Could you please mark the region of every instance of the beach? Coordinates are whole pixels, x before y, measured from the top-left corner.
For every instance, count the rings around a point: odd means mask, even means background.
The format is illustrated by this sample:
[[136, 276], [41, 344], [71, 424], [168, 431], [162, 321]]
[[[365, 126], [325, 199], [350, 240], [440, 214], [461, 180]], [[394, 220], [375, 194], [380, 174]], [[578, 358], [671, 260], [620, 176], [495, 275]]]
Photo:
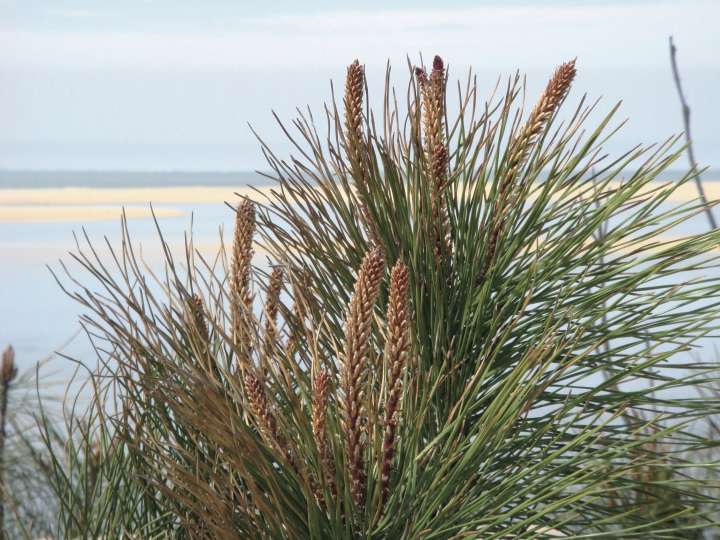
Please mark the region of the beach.
[[[120, 207], [131, 205], [153, 205], [157, 208], [162, 205], [192, 205], [219, 204], [242, 197], [254, 197], [267, 195], [273, 187], [267, 185], [253, 186], [203, 186], [131, 187], [57, 187], [35, 188], [0, 188], [0, 221], [9, 223], [15, 219], [21, 219], [20, 212], [11, 213], [18, 208], [32, 209], [34, 218], [24, 218], [24, 221], [43, 220], [58, 221], [71, 219], [73, 214], [69, 209], [74, 209], [80, 214], [84, 206], [96, 207], [113, 205]], [[676, 188], [667, 202], [686, 202], [694, 200], [697, 196], [697, 188], [693, 182], [688, 182]], [[704, 179], [704, 190], [709, 200], [720, 200], [720, 176], [716, 179]], [[667, 183], [663, 181], [649, 183], [644, 192], [650, 192]], [[34, 213], [38, 207], [46, 207], [44, 216]], [[619, 182], [610, 182], [609, 187], [613, 190], [619, 186]], [[105, 219], [112, 217], [108, 214]]]

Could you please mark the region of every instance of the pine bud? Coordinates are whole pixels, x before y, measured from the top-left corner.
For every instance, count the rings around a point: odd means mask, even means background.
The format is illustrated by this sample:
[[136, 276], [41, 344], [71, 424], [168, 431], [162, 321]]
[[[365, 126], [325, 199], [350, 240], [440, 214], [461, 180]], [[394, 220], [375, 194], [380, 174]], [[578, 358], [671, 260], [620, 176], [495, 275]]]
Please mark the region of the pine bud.
[[2, 355], [2, 380], [3, 384], [7, 385], [16, 377], [17, 373], [17, 369], [15, 365], [15, 354], [14, 350], [12, 346], [8, 346], [5, 350]]

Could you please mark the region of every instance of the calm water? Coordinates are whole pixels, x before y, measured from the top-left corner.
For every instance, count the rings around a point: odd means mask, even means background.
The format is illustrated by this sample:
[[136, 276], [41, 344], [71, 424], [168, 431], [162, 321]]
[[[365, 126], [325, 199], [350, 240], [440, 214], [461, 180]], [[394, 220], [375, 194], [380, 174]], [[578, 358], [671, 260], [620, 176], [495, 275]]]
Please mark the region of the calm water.
[[247, 171], [229, 172], [188, 172], [184, 171], [156, 172], [92, 171], [16, 171], [0, 170], [0, 189], [7, 188], [45, 188], [68, 187], [146, 187], [181, 186], [233, 186], [256, 185], [267, 183], [266, 179], [254, 172]]
[[[16, 223], [0, 221], [0, 347], [12, 343], [17, 353], [17, 359], [22, 369], [49, 355], [78, 332], [79, 306], [63, 293], [47, 267], [61, 272], [60, 260], [72, 262], [68, 252], [75, 250], [73, 232], [80, 233], [83, 227], [96, 245], [102, 247], [104, 236], [113, 242], [120, 238], [120, 207], [116, 206], [111, 218], [91, 221], [65, 221], [57, 223]], [[115, 188], [122, 187], [216, 186], [227, 187], [227, 195], [215, 204], [191, 204], [182, 205], [159, 203], [157, 207], [182, 211], [182, 216], [158, 218], [167, 243], [181, 250], [185, 232], [192, 227], [196, 243], [212, 252], [219, 244], [219, 228], [232, 231], [233, 214], [223, 201], [235, 201], [234, 190], [242, 186], [268, 184], [267, 180], [253, 172], [221, 173], [170, 172], [166, 173], [88, 172], [16, 172], [0, 171], [0, 189], [26, 188], [91, 187]], [[132, 219], [129, 227], [134, 241], [142, 246], [148, 264], [159, 263], [158, 237], [153, 219]], [[80, 334], [63, 350], [73, 357], [92, 360], [94, 356], [86, 338]], [[69, 375], [74, 366], [66, 360], [56, 357], [50, 363], [62, 374]]]
[[[25, 170], [13, 171], [0, 169], [0, 189], [15, 188], [97, 187], [153, 187], [176, 186], [225, 186], [264, 185], [269, 181], [258, 173], [249, 171], [223, 172], [199, 172], [193, 171], [143, 172], [107, 171], [96, 170], [86, 171], [33, 171]], [[660, 173], [659, 180], [673, 180], [681, 177], [684, 172], [679, 170], [667, 170]], [[720, 181], [720, 169], [712, 169], [702, 172], [703, 179], [711, 181]]]

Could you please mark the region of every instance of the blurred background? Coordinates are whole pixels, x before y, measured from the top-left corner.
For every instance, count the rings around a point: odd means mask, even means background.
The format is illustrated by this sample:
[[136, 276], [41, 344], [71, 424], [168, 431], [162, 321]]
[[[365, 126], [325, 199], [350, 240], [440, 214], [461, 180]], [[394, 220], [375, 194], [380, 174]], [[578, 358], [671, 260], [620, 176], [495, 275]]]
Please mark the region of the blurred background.
[[[331, 99], [331, 80], [341, 89], [346, 65], [356, 58], [365, 64], [372, 104], [381, 101], [386, 63], [393, 64], [392, 78], [402, 98], [409, 79], [408, 66], [440, 53], [450, 66], [450, 80], [465, 79], [470, 65], [489, 96], [501, 76], [525, 73], [530, 103], [558, 63], [576, 57], [579, 74], [568, 103], [575, 106], [585, 92], [591, 99], [602, 98], [597, 115], [604, 115], [619, 99], [623, 101], [618, 120], [629, 119], [605, 149], [615, 156], [641, 143], [659, 142], [683, 130], [681, 110], [670, 66], [668, 36], [675, 38], [684, 89], [693, 112], [692, 123], [695, 151], [710, 194], [718, 193], [713, 183], [720, 178], [720, 103], [720, 36], [716, 29], [720, 8], [716, 1], [550, 1], [442, 2], [369, 0], [361, 3], [276, 1], [270, 2], [135, 0], [116, 2], [101, 0], [78, 1], [0, 0], [0, 344], [14, 343], [21, 369], [48, 355], [77, 333], [78, 307], [62, 294], [47, 266], [61, 272], [59, 260], [69, 261], [76, 233], [84, 227], [93, 242], [119, 238], [121, 208], [126, 207], [134, 239], [145, 247], [150, 266], [158, 237], [148, 205], [152, 202], [165, 237], [174, 247], [182, 245], [184, 232], [192, 225], [198, 246], [211, 252], [219, 246], [219, 227], [231, 225], [233, 215], [226, 205], [244, 185], [268, 186], [253, 170], [264, 170], [264, 158], [249, 125], [282, 157], [292, 152], [272, 113], [289, 122], [298, 107], [309, 106], [320, 120], [323, 106]], [[79, 358], [92, 356], [85, 339], [77, 338], [64, 351]], [[668, 178], [688, 168], [684, 158]], [[60, 358], [54, 360], [61, 371], [71, 368]], [[708, 227], [701, 215], [696, 226]]]

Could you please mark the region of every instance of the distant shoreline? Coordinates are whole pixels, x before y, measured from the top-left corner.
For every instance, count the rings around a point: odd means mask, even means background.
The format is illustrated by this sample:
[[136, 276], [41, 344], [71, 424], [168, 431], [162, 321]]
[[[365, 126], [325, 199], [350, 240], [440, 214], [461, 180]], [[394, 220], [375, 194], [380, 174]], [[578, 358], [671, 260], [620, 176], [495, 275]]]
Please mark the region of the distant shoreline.
[[149, 187], [63, 187], [27, 188], [0, 188], [0, 206], [44, 205], [50, 207], [69, 205], [130, 205], [165, 204], [220, 204], [237, 198], [236, 194], [251, 197], [259, 192], [268, 193], [272, 186], [264, 186], [250, 187], [246, 185], [234, 185], [230, 186], [171, 186]]
[[[270, 193], [274, 186], [269, 184], [249, 186], [240, 183], [230, 186], [209, 186], [115, 187], [72, 187], [0, 188], [0, 223], [13, 223], [79, 221], [105, 220], [121, 214], [123, 208], [128, 209], [128, 217], [147, 218], [152, 216], [150, 205], [152, 204], [158, 216], [177, 217], [184, 215], [187, 209], [199, 205], [222, 205], [227, 202], [237, 201], [238, 196], [261, 197]], [[666, 201], [672, 203], [683, 203], [697, 199], [697, 192], [693, 181], [678, 187]], [[707, 181], [704, 186], [707, 196], [711, 201], [720, 200], [720, 174], [715, 181]], [[669, 181], [651, 182], [644, 191], [652, 190]], [[609, 187], [614, 188], [618, 183], [613, 181]], [[183, 206], [185, 210], [179, 210], [176, 206]]]
[[[209, 187], [230, 186], [237, 188], [248, 186], [269, 186], [274, 183], [260, 173], [248, 170], [242, 171], [132, 171], [110, 170], [22, 170], [0, 169], [0, 189], [34, 189], [71, 187], [76, 188], [149, 188], [172, 187]], [[677, 180], [687, 173], [687, 169], [669, 169], [660, 174], [657, 180], [666, 181]], [[720, 169], [708, 169], [702, 175], [703, 181], [710, 182], [720, 181]], [[629, 169], [626, 174], [631, 174]]]
[[18, 170], [0, 169], [0, 189], [21, 188], [57, 188], [61, 187], [126, 188], [178, 186], [198, 186], [202, 187], [223, 186], [269, 185], [271, 181], [255, 171], [131, 171], [109, 170]]
[[181, 217], [188, 212], [181, 207], [191, 207], [203, 204], [222, 206], [226, 202], [236, 201], [239, 196], [257, 197], [258, 192], [269, 192], [270, 186], [253, 188], [241, 185], [204, 187], [200, 186], [136, 187], [115, 188], [111, 187], [68, 187], [0, 188], [0, 224], [19, 223], [33, 223], [86, 222], [102, 220], [116, 220], [124, 212], [129, 219], [145, 219], [155, 217]]

